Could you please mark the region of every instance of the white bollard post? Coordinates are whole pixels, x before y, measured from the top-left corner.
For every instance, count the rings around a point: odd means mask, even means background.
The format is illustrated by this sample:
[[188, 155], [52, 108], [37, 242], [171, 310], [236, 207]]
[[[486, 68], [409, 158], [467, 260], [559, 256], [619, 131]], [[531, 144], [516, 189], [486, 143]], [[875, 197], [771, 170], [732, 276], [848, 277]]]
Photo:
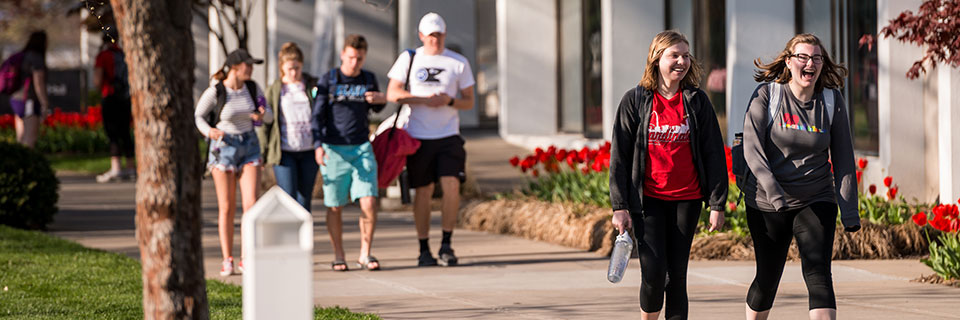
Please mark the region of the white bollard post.
[[313, 319], [312, 270], [313, 224], [311, 215], [292, 198], [281, 189], [275, 186], [262, 196], [250, 210], [244, 214], [242, 227], [243, 235], [244, 264], [243, 283], [243, 316], [244, 320], [263, 319]]

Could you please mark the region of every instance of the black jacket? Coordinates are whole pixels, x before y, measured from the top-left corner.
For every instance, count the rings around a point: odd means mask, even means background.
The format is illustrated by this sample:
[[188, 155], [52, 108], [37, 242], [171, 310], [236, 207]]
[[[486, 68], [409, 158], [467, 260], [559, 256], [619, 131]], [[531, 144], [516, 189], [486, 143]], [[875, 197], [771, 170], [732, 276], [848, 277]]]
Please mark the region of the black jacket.
[[[652, 108], [653, 92], [638, 86], [627, 91], [622, 98], [614, 122], [610, 166], [610, 196], [613, 210], [627, 210], [635, 214], [640, 214], [643, 208], [642, 204], [648, 141], [648, 130]], [[727, 200], [728, 180], [724, 147], [716, 115], [712, 105], [705, 93], [697, 88], [687, 87], [682, 89], [685, 117], [692, 117], [690, 140], [692, 147], [693, 161], [697, 170], [701, 192], [711, 210], [723, 211]]]

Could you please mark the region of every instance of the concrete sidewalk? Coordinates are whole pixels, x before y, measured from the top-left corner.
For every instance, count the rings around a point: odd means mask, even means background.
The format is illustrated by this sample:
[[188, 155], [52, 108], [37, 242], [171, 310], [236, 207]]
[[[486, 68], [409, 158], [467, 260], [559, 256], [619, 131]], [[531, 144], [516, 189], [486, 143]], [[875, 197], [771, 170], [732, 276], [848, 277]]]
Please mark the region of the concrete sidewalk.
[[[380, 214], [373, 253], [382, 262], [383, 270], [375, 272], [359, 271], [354, 265], [359, 249], [358, 208], [349, 206], [345, 213], [345, 243], [351, 272], [333, 272], [329, 265], [332, 257], [320, 201], [314, 201], [315, 236], [314, 283], [316, 304], [324, 306], [340, 305], [355, 311], [376, 313], [387, 319], [559, 319], [638, 318], [639, 269], [635, 259], [623, 282], [613, 285], [605, 280], [607, 260], [593, 253], [514, 237], [462, 230], [455, 231], [453, 243], [463, 266], [453, 268], [417, 268], [415, 260], [418, 249], [411, 212], [384, 212]], [[908, 280], [932, 272], [917, 260], [857, 261], [835, 261], [833, 273], [841, 319], [959, 319], [960, 289], [937, 285], [914, 283]], [[139, 253], [134, 236], [134, 183], [96, 184], [92, 176], [61, 176], [60, 212], [50, 227], [50, 233], [88, 246], [118, 252], [138, 259]], [[688, 280], [691, 319], [742, 319], [744, 297], [754, 271], [752, 262], [693, 261], [690, 265]], [[523, 179], [505, 162], [509, 157], [526, 151], [505, 144], [494, 135], [467, 135], [469, 167], [484, 191], [508, 189]], [[203, 187], [203, 241], [206, 276], [240, 284], [241, 276], [219, 278], [220, 255], [216, 227], [216, 206], [212, 183], [206, 180]], [[806, 319], [807, 301], [798, 263], [788, 263], [773, 313], [773, 319]], [[434, 251], [439, 247], [439, 213], [434, 213], [431, 238]]]

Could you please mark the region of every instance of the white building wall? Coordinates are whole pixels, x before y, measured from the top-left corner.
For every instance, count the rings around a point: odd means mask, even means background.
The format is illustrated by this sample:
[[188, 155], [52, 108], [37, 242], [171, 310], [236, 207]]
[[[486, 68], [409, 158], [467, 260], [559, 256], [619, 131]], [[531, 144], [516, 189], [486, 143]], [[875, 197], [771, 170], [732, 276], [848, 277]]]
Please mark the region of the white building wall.
[[[923, 123], [923, 101], [922, 97], [923, 87], [921, 80], [910, 80], [905, 77], [906, 72], [922, 54], [921, 49], [915, 45], [902, 43], [892, 38], [878, 37], [876, 47], [878, 54], [878, 102], [879, 150], [880, 166], [886, 169], [886, 175], [892, 176], [900, 191], [908, 199], [915, 197], [922, 200], [926, 198], [925, 191], [926, 178], [921, 173], [925, 171], [926, 162], [921, 158], [925, 151]], [[905, 10], [916, 10], [920, 6], [921, 0], [877, 0], [878, 19], [878, 30]]]
[[772, 61], [783, 48], [786, 43], [795, 33], [794, 0], [731, 0], [726, 3], [727, 77], [726, 81], [727, 93], [726, 97], [727, 111], [727, 144], [731, 143], [735, 133], [742, 132], [745, 112], [751, 96], [758, 84], [753, 78], [755, 68], [753, 61], [760, 57], [764, 63]]
[[601, 0], [602, 67], [602, 104], [603, 138], [609, 140], [612, 136], [613, 122], [617, 108], [624, 93], [639, 83], [645, 69], [649, 46], [654, 36], [665, 29], [664, 1]]
[[551, 136], [557, 133], [558, 106], [557, 77], [557, 11], [556, 0], [535, 0], [517, 1], [498, 0], [497, 5], [497, 31], [500, 96], [501, 106], [499, 120], [500, 135], [508, 139], [512, 135], [540, 135]]
[[939, 196], [942, 203], [952, 203], [960, 197], [960, 126], [956, 125], [960, 122], [960, 70], [941, 64], [935, 72], [938, 78], [938, 106], [939, 120], [938, 124], [939, 172]]

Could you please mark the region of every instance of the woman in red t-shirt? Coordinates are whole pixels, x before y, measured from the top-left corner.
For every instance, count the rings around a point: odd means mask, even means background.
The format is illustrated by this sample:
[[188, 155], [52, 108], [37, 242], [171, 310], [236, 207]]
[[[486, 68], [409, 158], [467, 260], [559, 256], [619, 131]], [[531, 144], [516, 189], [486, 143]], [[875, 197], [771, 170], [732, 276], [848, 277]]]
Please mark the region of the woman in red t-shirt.
[[614, 213], [612, 222], [621, 233], [630, 228], [635, 230], [641, 265], [641, 319], [657, 319], [665, 301], [667, 319], [687, 319], [686, 273], [690, 248], [704, 202], [710, 206], [710, 231], [719, 230], [724, 224], [723, 209], [727, 199], [727, 171], [722, 139], [714, 109], [705, 93], [697, 88], [702, 74], [701, 68], [692, 58], [686, 38], [677, 31], [665, 31], [656, 35], [649, 49], [646, 69], [639, 85], [626, 93], [621, 100], [614, 123], [611, 153], [610, 192]]

